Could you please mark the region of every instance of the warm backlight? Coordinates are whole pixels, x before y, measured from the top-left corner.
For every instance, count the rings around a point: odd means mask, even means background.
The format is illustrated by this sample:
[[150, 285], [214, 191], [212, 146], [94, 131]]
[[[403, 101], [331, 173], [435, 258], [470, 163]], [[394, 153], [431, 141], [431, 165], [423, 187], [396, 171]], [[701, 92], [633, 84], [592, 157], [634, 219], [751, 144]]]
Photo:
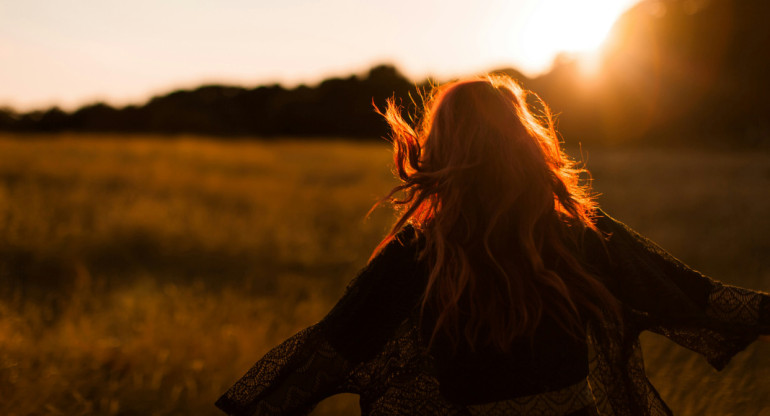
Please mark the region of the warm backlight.
[[527, 10], [519, 10], [523, 15], [518, 17], [524, 22], [510, 35], [512, 46], [517, 49], [516, 53], [523, 57], [525, 67], [542, 67], [547, 65], [556, 53], [563, 52], [578, 55], [588, 62], [596, 56], [617, 18], [635, 2], [618, 0], [544, 0], [532, 6]]

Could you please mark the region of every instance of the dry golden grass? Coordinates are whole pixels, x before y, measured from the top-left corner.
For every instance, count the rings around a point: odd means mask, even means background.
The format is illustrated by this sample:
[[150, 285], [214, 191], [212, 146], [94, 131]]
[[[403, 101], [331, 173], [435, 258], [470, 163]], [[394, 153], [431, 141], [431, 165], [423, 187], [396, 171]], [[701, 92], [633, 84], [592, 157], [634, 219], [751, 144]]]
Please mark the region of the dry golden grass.
[[[0, 415], [59, 414], [218, 414], [212, 402], [260, 356], [282, 339], [323, 317], [384, 232], [393, 216], [386, 210], [378, 210], [367, 222], [362, 218], [374, 201], [392, 186], [387, 146], [339, 141], [221, 142], [205, 138], [121, 137], [63, 135], [54, 137], [0, 136], [0, 374]], [[587, 152], [603, 207], [692, 265], [726, 282], [770, 290], [770, 219], [770, 154], [615, 149]], [[674, 411], [681, 415], [770, 414], [770, 345], [753, 345], [720, 374], [710, 369], [701, 358], [654, 336], [643, 338], [650, 376]], [[355, 398], [323, 402], [316, 414], [354, 414]]]

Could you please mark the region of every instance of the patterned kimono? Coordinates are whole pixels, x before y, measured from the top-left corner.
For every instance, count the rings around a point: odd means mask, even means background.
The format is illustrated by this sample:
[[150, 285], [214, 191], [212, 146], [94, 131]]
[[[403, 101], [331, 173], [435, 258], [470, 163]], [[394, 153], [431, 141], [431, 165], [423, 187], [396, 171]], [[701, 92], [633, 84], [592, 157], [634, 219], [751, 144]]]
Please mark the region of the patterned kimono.
[[768, 294], [726, 285], [699, 274], [620, 222], [600, 212], [596, 226], [608, 237], [603, 241], [587, 232], [580, 254], [590, 272], [599, 277], [622, 304], [622, 319], [617, 322], [588, 322], [583, 340], [567, 335], [553, 322], [545, 317], [532, 337], [519, 340], [506, 354], [490, 349], [461, 348], [452, 351], [438, 343], [428, 350], [418, 317], [420, 300], [426, 284], [427, 266], [417, 259], [419, 237], [409, 226], [353, 279], [344, 296], [322, 321], [300, 332], [270, 351], [215, 403], [230, 415], [308, 414], [321, 399], [342, 392], [359, 393], [362, 415], [668, 415], [672, 414], [645, 375], [638, 336], [646, 329], [661, 334], [703, 356], [718, 370], [761, 334], [770, 334], [770, 298]]

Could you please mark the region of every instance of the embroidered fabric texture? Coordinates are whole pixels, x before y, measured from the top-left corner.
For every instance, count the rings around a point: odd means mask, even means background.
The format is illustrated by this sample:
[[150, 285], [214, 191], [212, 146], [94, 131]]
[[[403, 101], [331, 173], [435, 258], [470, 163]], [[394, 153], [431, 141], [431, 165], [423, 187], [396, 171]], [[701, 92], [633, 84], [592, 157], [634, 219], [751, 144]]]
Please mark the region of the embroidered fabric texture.
[[770, 334], [770, 296], [763, 293], [721, 284], [688, 268], [650, 242], [604, 214], [598, 220], [598, 227], [610, 236], [607, 243], [608, 259], [602, 256], [602, 250], [589, 244], [585, 255], [597, 273], [607, 278], [607, 285], [624, 305], [623, 322], [592, 322], [587, 327], [586, 377], [571, 381], [561, 388], [530, 394], [512, 395], [501, 400], [464, 404], [442, 393], [442, 381], [436, 366], [436, 358], [425, 346], [413, 309], [421, 289], [408, 275], [420, 272], [412, 267], [415, 251], [403, 239], [385, 251], [383, 259], [373, 261], [352, 283], [345, 296], [323, 321], [296, 334], [269, 352], [217, 401], [217, 406], [231, 415], [265, 415], [308, 414], [322, 398], [342, 392], [359, 393], [362, 415], [599, 415], [603, 416], [670, 415], [670, 411], [646, 377], [638, 336], [644, 330], [655, 331], [703, 355], [718, 370], [760, 334]]
[[[559, 390], [480, 405], [459, 406], [442, 397], [439, 391], [439, 382], [429, 365], [432, 357], [421, 347], [417, 328], [409, 320], [401, 326], [394, 337], [383, 347], [382, 352], [371, 360], [360, 364], [354, 368], [332, 350], [328, 343], [321, 341], [317, 326], [300, 332], [272, 350], [261, 360], [218, 401], [217, 405], [228, 413], [269, 415], [308, 414], [316, 401], [326, 396], [342, 392], [361, 394], [362, 414], [373, 415], [544, 415], [601, 414], [596, 412], [586, 413], [575, 413], [597, 405], [587, 379]], [[601, 386], [601, 381], [595, 380], [592, 385]]]

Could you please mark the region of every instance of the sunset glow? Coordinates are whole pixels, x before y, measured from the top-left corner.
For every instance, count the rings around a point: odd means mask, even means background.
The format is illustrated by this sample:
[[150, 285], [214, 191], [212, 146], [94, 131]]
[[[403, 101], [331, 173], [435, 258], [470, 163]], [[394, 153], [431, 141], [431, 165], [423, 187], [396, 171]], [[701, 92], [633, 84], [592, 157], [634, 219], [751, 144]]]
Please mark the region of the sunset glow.
[[301, 83], [314, 84], [325, 78], [363, 73], [375, 64], [391, 63], [415, 82], [429, 76], [442, 80], [506, 67], [515, 67], [531, 77], [546, 72], [558, 52], [583, 53], [597, 50], [617, 16], [638, 0], [489, 0], [481, 2], [427, 0], [423, 1], [353, 2], [346, 0], [259, 2], [236, 0], [224, 2], [204, 2], [137, 0], [130, 2], [108, 0], [92, 3], [73, 0], [0, 2], [0, 107], [10, 106], [23, 111], [56, 105], [68, 109], [98, 101], [119, 105], [144, 102], [154, 94], [163, 94], [177, 88], [193, 88], [205, 83], [248, 85], [279, 83], [291, 87]]
[[524, 69], [541, 68], [550, 64], [556, 54], [563, 52], [583, 57], [586, 68], [590, 68], [615, 21], [633, 3], [626, 1], [586, 0], [579, 1], [563, 0], [544, 0], [533, 5], [529, 10], [519, 10], [525, 14], [520, 25], [513, 26], [508, 36], [511, 50], [522, 57]]

